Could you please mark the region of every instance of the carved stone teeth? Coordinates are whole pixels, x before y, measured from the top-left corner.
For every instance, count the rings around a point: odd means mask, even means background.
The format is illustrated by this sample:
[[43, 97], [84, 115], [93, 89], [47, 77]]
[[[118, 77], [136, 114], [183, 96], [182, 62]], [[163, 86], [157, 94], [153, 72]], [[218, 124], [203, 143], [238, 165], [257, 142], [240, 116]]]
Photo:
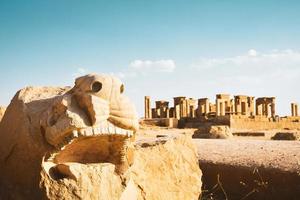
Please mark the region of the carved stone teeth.
[[108, 127], [102, 127], [102, 132], [101, 130], [102, 134], [104, 134], [108, 133]]
[[85, 130], [84, 129], [80, 129], [78, 132], [79, 132], [80, 136], [84, 136], [85, 134]]
[[129, 138], [131, 134], [130, 131], [126, 131], [127, 138], [128, 136]]
[[114, 126], [110, 124], [109, 125], [108, 130], [109, 134], [115, 134], [116, 130], [115, 131], [115, 126]]
[[120, 129], [120, 135], [122, 135], [126, 134], [126, 131], [124, 129]]
[[97, 135], [101, 133], [101, 131], [100, 127], [93, 127], [93, 135]]
[[117, 134], [121, 134], [121, 129], [117, 127], [115, 129], [115, 133]]
[[72, 134], [74, 137], [78, 137], [78, 131], [77, 130], [73, 130], [72, 133]]
[[109, 122], [104, 122], [106, 123], [101, 123], [100, 126], [94, 127], [89, 127], [71, 131], [67, 137], [65, 137], [63, 141], [59, 144], [56, 147], [60, 149], [64, 149], [68, 144], [70, 144], [73, 139], [76, 138], [83, 136], [87, 136], [113, 134], [121, 135], [125, 136], [130, 137], [133, 135], [133, 131], [123, 129], [116, 126]]
[[92, 136], [93, 134], [93, 128], [91, 127], [87, 127], [85, 130], [85, 136]]

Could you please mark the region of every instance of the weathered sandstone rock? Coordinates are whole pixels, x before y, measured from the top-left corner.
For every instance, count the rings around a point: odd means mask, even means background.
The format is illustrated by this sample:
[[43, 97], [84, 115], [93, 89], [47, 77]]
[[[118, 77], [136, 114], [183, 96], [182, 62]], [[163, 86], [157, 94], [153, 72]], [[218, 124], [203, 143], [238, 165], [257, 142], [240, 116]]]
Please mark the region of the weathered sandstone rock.
[[217, 126], [214, 125], [212, 126], [200, 128], [194, 133], [193, 138], [202, 138], [219, 139], [225, 139], [233, 137], [231, 130], [229, 127], [230, 126], [220, 125]]
[[44, 87], [40, 88], [28, 87], [19, 91], [15, 96], [8, 107], [0, 124], [0, 199], [125, 199], [162, 199], [166, 197], [174, 199], [178, 196], [182, 199], [192, 199], [200, 194], [200, 170], [197, 163], [196, 152], [188, 139], [177, 139], [161, 142], [152, 146], [147, 143], [134, 146], [134, 138], [138, 125], [137, 115], [134, 106], [123, 94], [124, 86], [120, 80], [112, 76], [91, 74], [77, 79], [74, 87], [58, 88]]
[[299, 133], [295, 132], [278, 132], [273, 136], [270, 138], [273, 140], [299, 140], [300, 136], [299, 138], [300, 133], [298, 132]]
[[232, 134], [230, 128], [227, 126], [223, 126], [219, 125], [221, 126], [211, 126], [209, 132], [210, 138], [213, 138], [224, 139], [232, 137]]
[[49, 199], [117, 199], [132, 200], [139, 199], [156, 200], [173, 199], [184, 200], [197, 199], [201, 193], [201, 172], [198, 165], [196, 150], [191, 138], [187, 136], [179, 136], [175, 138], [168, 138], [150, 139], [138, 141], [135, 146], [135, 158], [133, 164], [123, 176], [119, 176], [114, 171], [115, 166], [109, 163], [101, 164], [90, 164], [86, 165], [70, 163], [63, 166], [68, 173], [72, 174], [71, 178], [58, 178], [51, 174], [51, 164], [43, 162], [42, 185], [45, 189]]
[[0, 106], [0, 123], [2, 119], [6, 109], [5, 107]]
[[53, 88], [49, 87], [39, 88], [28, 87], [21, 90], [16, 94], [7, 108], [4, 116], [0, 124], [0, 199], [26, 199], [30, 198], [37, 199], [41, 198], [41, 194], [39, 191], [39, 184], [42, 158], [46, 152], [54, 149], [51, 145], [47, 143], [41, 131], [40, 120], [41, 115], [47, 107], [49, 107], [54, 96], [64, 94], [69, 88]]

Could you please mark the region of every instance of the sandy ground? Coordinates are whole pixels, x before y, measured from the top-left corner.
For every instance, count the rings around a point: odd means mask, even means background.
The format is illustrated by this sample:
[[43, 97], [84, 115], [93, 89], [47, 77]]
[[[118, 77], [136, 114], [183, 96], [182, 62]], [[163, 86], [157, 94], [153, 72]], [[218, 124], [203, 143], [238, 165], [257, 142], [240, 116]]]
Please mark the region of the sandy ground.
[[284, 141], [250, 140], [244, 140], [232, 139], [228, 140], [220, 139], [194, 139], [195, 144], [197, 145], [198, 151], [199, 160], [218, 164], [219, 163], [227, 165], [235, 166], [248, 167], [263, 167], [269, 169], [278, 169], [284, 171], [295, 172], [300, 173], [300, 141]]
[[[254, 199], [258, 200], [271, 199], [277, 200], [286, 199], [299, 199], [300, 193], [300, 141], [270, 140], [270, 136], [279, 131], [275, 130], [264, 135], [266, 136], [235, 136], [230, 139], [193, 139], [198, 151], [199, 165], [202, 171], [203, 193], [200, 199], [204, 200], [213, 199], [217, 200], [230, 199]], [[137, 134], [137, 140], [145, 138], [168, 136], [175, 136], [179, 134], [187, 134], [191, 135], [198, 129], [173, 129], [154, 127], [143, 127]]]
[[[268, 139], [270, 136], [270, 132], [267, 137], [239, 136], [234, 136], [233, 139], [193, 139], [198, 149], [199, 160], [206, 162], [236, 166], [247, 167], [263, 167], [269, 169], [278, 169], [284, 171], [295, 172], [300, 173], [300, 141], [284, 141], [282, 140], [276, 141]], [[187, 134], [192, 135], [196, 129], [174, 129], [155, 127], [144, 127], [138, 132], [137, 140], [152, 137], [157, 137], [169, 135]]]

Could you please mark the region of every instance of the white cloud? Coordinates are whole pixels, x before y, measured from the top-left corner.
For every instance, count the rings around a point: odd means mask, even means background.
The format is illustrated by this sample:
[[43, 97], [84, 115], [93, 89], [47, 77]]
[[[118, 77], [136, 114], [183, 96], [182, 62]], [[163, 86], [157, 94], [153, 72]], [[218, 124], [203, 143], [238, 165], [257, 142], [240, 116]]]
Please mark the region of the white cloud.
[[88, 70], [84, 68], [80, 67], [78, 68], [77, 68], [76, 72], [72, 74], [73, 79], [74, 78], [85, 75], [86, 73], [87, 75]]
[[257, 51], [253, 49], [251, 49], [248, 51], [248, 55], [253, 57], [257, 56]]
[[228, 67], [233, 68], [231, 67], [248, 68], [256, 68], [258, 67], [263, 68], [272, 67], [270, 68], [295, 67], [300, 66], [300, 52], [291, 50], [290, 49], [284, 50], [273, 50], [269, 52], [265, 53], [258, 53], [255, 49], [250, 49], [247, 54], [230, 57], [224, 58], [201, 58], [198, 62], [193, 64], [193, 68], [201, 69], [218, 68]]
[[147, 60], [135, 60], [129, 64], [129, 68], [133, 69], [133, 70], [146, 73], [149, 72], [172, 72], [174, 71], [176, 66], [174, 61], [170, 59], [166, 60], [159, 60], [155, 61]]
[[159, 73], [173, 73], [176, 67], [175, 61], [171, 59], [163, 59], [161, 60], [154, 60], [156, 61], [148, 60], [135, 60], [129, 63], [128, 67], [125, 69], [113, 74], [115, 75], [122, 79], [127, 78], [133, 78], [138, 76], [139, 75], [143, 75], [143, 76], [156, 74]]

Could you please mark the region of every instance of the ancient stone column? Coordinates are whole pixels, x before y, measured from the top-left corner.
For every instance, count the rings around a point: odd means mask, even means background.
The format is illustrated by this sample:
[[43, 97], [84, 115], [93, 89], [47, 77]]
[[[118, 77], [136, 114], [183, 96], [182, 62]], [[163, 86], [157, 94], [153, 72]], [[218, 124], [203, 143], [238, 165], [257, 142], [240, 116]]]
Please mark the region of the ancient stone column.
[[220, 109], [220, 100], [218, 99], [216, 99], [216, 116], [220, 116], [221, 115], [220, 112], [221, 112]]
[[230, 112], [230, 106], [231, 108], [230, 99], [230, 95], [228, 94], [217, 94], [216, 97], [216, 115], [218, 116], [222, 115], [222, 116], [226, 115], [226, 112]]
[[291, 103], [291, 116], [295, 116], [295, 111], [294, 108], [295, 110], [294, 103]]
[[241, 105], [241, 101], [239, 97], [237, 96], [235, 96], [235, 111], [237, 115], [240, 115], [242, 111]]
[[234, 114], [236, 112], [235, 109], [235, 103], [234, 99], [231, 99], [230, 102], [230, 110], [231, 114]]
[[198, 112], [200, 116], [204, 116], [208, 114], [210, 109], [209, 106], [210, 106], [209, 103], [209, 99], [207, 98], [200, 98], [202, 99], [198, 99]]
[[294, 103], [291, 103], [291, 116], [298, 116], [298, 104]]
[[226, 112], [226, 102], [221, 102], [220, 105], [220, 114], [221, 116], [225, 116]]
[[145, 112], [145, 119], [150, 119], [152, 118], [151, 107], [150, 96], [145, 96], [144, 102]]
[[180, 105], [176, 105], [174, 108], [175, 118], [180, 119]]
[[269, 115], [269, 104], [267, 103], [263, 103], [263, 115], [268, 117]]
[[253, 116], [254, 114], [254, 97], [248, 97], [248, 101], [249, 115]]
[[169, 118], [174, 118], [175, 116], [174, 111], [174, 107], [171, 107], [169, 110]]
[[274, 117], [275, 117], [276, 114], [275, 109], [275, 103], [271, 103], [271, 116]]
[[182, 112], [184, 112], [184, 108], [182, 107], [183, 105], [182, 106], [182, 101], [186, 99], [186, 97], [182, 96], [178, 96], [180, 97], [173, 97], [174, 101], [174, 104], [175, 116], [177, 119], [181, 119], [179, 118], [182, 117], [184, 113]]
[[225, 101], [221, 100], [222, 99], [217, 99], [216, 102], [216, 115], [219, 116], [224, 116], [225, 114]]
[[258, 103], [258, 100], [256, 103], [256, 115], [262, 115], [262, 105]]
[[275, 117], [276, 113], [275, 106], [275, 98], [271, 98], [271, 117]]
[[157, 115], [156, 108], [152, 108], [151, 110], [151, 114], [152, 118], [157, 118]]
[[166, 108], [165, 112], [165, 116], [166, 118], [170, 118], [170, 109], [168, 108]]
[[180, 118], [188, 116], [187, 115], [187, 103], [185, 99], [183, 100], [181, 100], [180, 105]]
[[241, 104], [241, 107], [242, 115], [248, 115], [248, 106], [247, 101], [244, 100]]

